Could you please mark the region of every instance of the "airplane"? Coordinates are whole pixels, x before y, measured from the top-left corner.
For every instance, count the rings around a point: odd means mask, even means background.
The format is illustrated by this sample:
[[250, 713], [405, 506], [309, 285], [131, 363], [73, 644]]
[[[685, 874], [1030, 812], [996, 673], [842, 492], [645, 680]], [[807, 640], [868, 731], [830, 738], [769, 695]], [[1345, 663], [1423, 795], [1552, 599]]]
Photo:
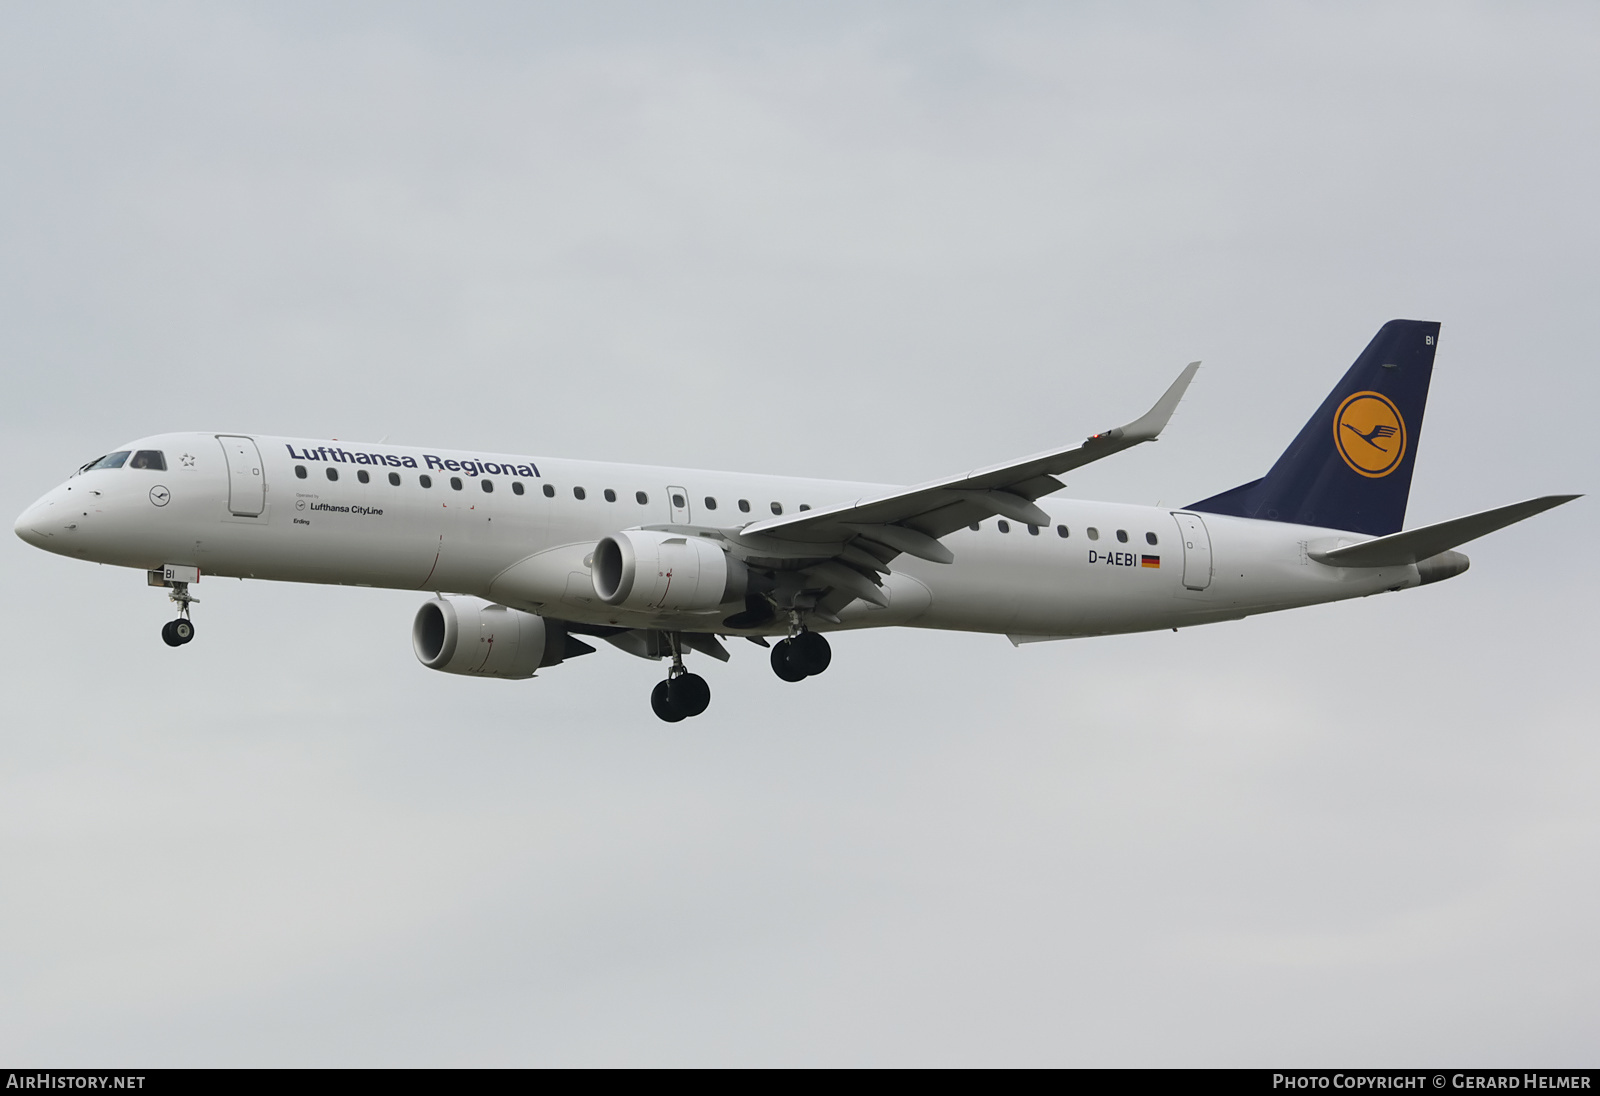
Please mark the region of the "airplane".
[[203, 575], [429, 591], [411, 626], [414, 652], [425, 667], [447, 673], [519, 680], [596, 649], [585, 637], [670, 666], [650, 695], [654, 714], [671, 723], [703, 713], [710, 703], [710, 684], [683, 664], [691, 651], [726, 662], [725, 638], [742, 637], [769, 649], [772, 670], [787, 683], [824, 673], [833, 658], [826, 634], [856, 628], [903, 626], [1004, 634], [1015, 644], [1193, 626], [1430, 584], [1462, 574], [1470, 563], [1456, 546], [1581, 496], [1545, 496], [1402, 532], [1440, 324], [1397, 319], [1384, 325], [1265, 476], [1184, 507], [1164, 508], [1056, 498], [1063, 474], [1159, 437], [1200, 366], [1191, 362], [1147, 414], [1074, 445], [908, 487], [248, 434], [170, 433], [138, 439], [88, 463], [19, 516], [14, 532], [30, 545], [69, 557], [140, 570], [178, 607], [161, 636], [173, 648], [193, 641], [192, 588]]

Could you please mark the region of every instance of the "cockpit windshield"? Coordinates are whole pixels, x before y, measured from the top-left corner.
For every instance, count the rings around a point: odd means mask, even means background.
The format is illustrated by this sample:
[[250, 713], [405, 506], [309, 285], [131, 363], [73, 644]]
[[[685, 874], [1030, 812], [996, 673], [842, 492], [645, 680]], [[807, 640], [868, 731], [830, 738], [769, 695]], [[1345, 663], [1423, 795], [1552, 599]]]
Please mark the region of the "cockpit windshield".
[[136, 452], [127, 466], [134, 469], [160, 470], [165, 471], [167, 467], [163, 452], [146, 450]]
[[78, 470], [78, 475], [92, 470], [121, 468], [130, 455], [130, 451], [119, 451], [105, 455], [86, 464]]

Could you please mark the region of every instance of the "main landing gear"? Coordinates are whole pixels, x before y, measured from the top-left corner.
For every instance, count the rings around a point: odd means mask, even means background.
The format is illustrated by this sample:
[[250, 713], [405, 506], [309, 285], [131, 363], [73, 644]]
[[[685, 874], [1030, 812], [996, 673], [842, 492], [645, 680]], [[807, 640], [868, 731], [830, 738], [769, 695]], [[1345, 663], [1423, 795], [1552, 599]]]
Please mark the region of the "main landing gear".
[[188, 593], [188, 584], [184, 582], [174, 582], [168, 599], [178, 605], [179, 617], [163, 625], [161, 632], [163, 640], [169, 647], [177, 647], [188, 643], [194, 638], [194, 627], [189, 612], [189, 606], [199, 601]]
[[818, 633], [803, 629], [790, 638], [781, 640], [773, 646], [770, 657], [773, 670], [780, 679], [789, 682], [797, 682], [825, 671], [831, 663], [831, 647], [825, 637]]
[[668, 678], [655, 686], [651, 695], [651, 705], [656, 715], [665, 722], [674, 723], [703, 713], [709, 705], [711, 697], [710, 687], [703, 677], [686, 670], [682, 660], [683, 645], [678, 633], [667, 633], [672, 655], [672, 663]]
[[[651, 706], [657, 716], [665, 722], [674, 723], [703, 713], [710, 704], [711, 690], [704, 678], [686, 670], [683, 664], [683, 644], [681, 635], [674, 632], [663, 635], [670, 649], [672, 662], [667, 679], [656, 684], [651, 695]], [[778, 641], [771, 649], [771, 665], [778, 677], [785, 681], [797, 682], [825, 671], [831, 663], [831, 646], [823, 635], [798, 626], [792, 636]]]

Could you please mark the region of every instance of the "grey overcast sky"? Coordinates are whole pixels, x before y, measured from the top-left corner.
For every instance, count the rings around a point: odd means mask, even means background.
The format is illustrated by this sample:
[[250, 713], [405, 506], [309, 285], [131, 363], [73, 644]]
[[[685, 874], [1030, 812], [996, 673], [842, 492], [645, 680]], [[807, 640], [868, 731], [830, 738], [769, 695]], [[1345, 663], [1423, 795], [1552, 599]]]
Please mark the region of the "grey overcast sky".
[[[1382, 322], [1400, 316], [1444, 323], [1408, 522], [1417, 525], [1547, 492], [1596, 490], [1594, 315], [1600, 269], [1600, 9], [1591, 4], [42, 4], [0, 0], [0, 498], [13, 516], [84, 461], [130, 438], [169, 429], [257, 431], [909, 483], [1072, 440], [1140, 413], [1189, 359], [1207, 363], [1162, 442], [1081, 471], [1075, 495], [1178, 506], [1261, 474]], [[645, 705], [660, 668], [608, 648], [525, 683], [467, 681], [423, 670], [408, 646], [417, 593], [204, 581], [195, 644], [174, 653], [158, 640], [168, 606], [136, 573], [79, 565], [5, 538], [0, 856], [0, 1060], [45, 1065], [1019, 1064], [1595, 1065], [1600, 1053], [1600, 822], [1594, 499], [1588, 498], [1474, 544], [1469, 574], [1428, 589], [1194, 630], [1011, 648], [1001, 637], [907, 632], [843, 636], [828, 675], [791, 687], [740, 643], [704, 718], [668, 728]]]

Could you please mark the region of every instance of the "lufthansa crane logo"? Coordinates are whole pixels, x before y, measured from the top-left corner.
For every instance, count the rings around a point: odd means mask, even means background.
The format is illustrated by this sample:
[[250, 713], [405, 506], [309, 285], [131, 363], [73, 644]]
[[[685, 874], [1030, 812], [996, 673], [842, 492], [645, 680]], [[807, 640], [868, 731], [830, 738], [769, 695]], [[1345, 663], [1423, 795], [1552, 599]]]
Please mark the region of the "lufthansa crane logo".
[[1407, 437], [1404, 420], [1393, 401], [1377, 392], [1365, 391], [1351, 395], [1339, 406], [1333, 425], [1336, 447], [1343, 460], [1352, 470], [1365, 477], [1382, 479], [1398, 467], [1406, 451]]

